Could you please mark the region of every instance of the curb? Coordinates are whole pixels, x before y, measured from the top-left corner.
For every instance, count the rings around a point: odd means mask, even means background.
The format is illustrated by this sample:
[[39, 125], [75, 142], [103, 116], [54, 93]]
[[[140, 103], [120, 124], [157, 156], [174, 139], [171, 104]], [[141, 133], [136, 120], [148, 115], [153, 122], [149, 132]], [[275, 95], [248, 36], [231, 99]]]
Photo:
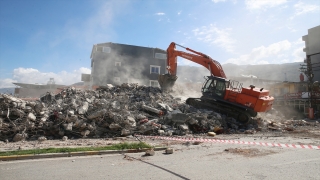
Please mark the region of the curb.
[[[78, 152], [60, 153], [56, 153], [38, 154], [20, 155], [4, 156], [0, 156], [0, 161], [6, 161], [21, 160], [34, 159], [53, 158], [65, 157], [82, 156], [100, 155], [111, 154], [118, 154], [129, 153], [133, 153], [146, 152], [144, 151], [151, 149], [149, 148], [144, 148], [144, 149], [137, 150], [139, 149], [118, 150], [111, 150], [91, 151], [84, 151]], [[154, 151], [161, 151], [167, 149], [167, 147], [161, 147], [157, 148], [154, 148]]]

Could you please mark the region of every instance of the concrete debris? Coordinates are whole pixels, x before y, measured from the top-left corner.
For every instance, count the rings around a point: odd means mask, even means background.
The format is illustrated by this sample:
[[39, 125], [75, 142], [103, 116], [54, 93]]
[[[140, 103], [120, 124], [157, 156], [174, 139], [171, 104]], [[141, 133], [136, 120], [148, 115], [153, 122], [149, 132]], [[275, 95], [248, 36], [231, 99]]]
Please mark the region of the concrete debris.
[[253, 123], [243, 125], [233, 118], [210, 110], [202, 109], [197, 109], [193, 107], [165, 92], [161, 92], [160, 88], [154, 87], [141, 86], [126, 83], [118, 86], [109, 85], [101, 87], [96, 90], [78, 90], [74, 88], [67, 88], [55, 95], [51, 93], [46, 94], [36, 101], [27, 101], [5, 94], [0, 94], [0, 140], [19, 141], [27, 140], [30, 137], [52, 137], [52, 139], [61, 139], [64, 141], [73, 138], [109, 138], [139, 134], [168, 136], [204, 133], [210, 132], [213, 136], [223, 133], [240, 133], [253, 134], [257, 131], [294, 131], [295, 127], [309, 125], [310, 123], [304, 120], [285, 120], [278, 113], [274, 114], [270, 113], [260, 113]]
[[86, 137], [90, 134], [90, 131], [88, 130], [83, 130], [85, 131], [81, 131], [81, 135], [85, 138]]
[[244, 133], [247, 134], [255, 134], [257, 132], [254, 130], [245, 130]]
[[36, 116], [32, 113], [29, 113], [27, 117], [27, 119], [32, 120], [30, 121], [35, 121], [36, 120]]
[[173, 154], [173, 148], [167, 148], [165, 151], [166, 154]]
[[172, 119], [171, 120], [176, 123], [185, 123], [186, 121], [189, 117], [188, 115], [181, 113], [172, 113], [171, 116]]
[[38, 142], [42, 142], [47, 140], [47, 138], [43, 136], [41, 136], [38, 138]]
[[26, 140], [27, 136], [28, 138], [27, 134], [23, 133], [19, 133], [15, 134], [13, 138], [13, 142], [21, 141]]
[[142, 108], [147, 111], [154, 113], [158, 115], [163, 115], [163, 112], [162, 111], [155, 108], [150, 107], [145, 105], [142, 105]]
[[224, 133], [224, 129], [219, 126], [215, 126], [212, 130], [213, 130], [213, 132], [217, 134], [220, 134]]
[[63, 136], [62, 139], [62, 141], [67, 141], [68, 139], [68, 137], [67, 136]]
[[149, 149], [151, 150], [147, 150], [145, 153], [145, 156], [154, 156], [155, 154], [155, 153], [154, 149]]
[[85, 114], [88, 109], [88, 105], [89, 106], [88, 102], [84, 101], [86, 102], [83, 102], [83, 104], [78, 110], [78, 114], [81, 115]]
[[198, 145], [202, 143], [203, 142], [198, 141], [194, 141], [193, 144], [194, 145]]
[[208, 136], [216, 136], [216, 133], [212, 132], [208, 132], [208, 134], [207, 132]]
[[128, 136], [132, 134], [130, 130], [124, 129], [122, 129], [121, 132], [121, 136]]

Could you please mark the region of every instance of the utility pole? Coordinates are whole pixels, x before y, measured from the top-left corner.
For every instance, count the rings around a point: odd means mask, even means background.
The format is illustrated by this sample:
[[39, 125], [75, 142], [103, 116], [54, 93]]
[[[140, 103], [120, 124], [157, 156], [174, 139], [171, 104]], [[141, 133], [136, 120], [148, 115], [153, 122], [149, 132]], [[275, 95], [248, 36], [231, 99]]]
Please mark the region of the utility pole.
[[314, 104], [313, 91], [313, 79], [314, 75], [312, 70], [311, 57], [310, 55], [307, 55], [306, 61], [307, 67], [306, 71], [306, 75], [308, 78], [308, 91], [309, 95], [310, 107], [313, 108], [314, 108], [315, 102]]

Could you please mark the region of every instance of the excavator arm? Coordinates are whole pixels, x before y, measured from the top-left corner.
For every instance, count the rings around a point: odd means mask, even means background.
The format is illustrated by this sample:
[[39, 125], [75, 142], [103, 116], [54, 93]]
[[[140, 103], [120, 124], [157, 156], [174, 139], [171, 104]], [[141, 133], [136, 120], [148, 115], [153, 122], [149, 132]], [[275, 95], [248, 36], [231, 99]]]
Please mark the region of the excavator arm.
[[[177, 78], [176, 73], [177, 75], [177, 57], [181, 57], [194, 62], [203, 66], [209, 70], [211, 74], [211, 75], [223, 78], [227, 78], [224, 72], [220, 63], [214, 60], [210, 57], [209, 56], [199, 52], [193, 50], [172, 42], [167, 49], [167, 66], [168, 74], [159, 75], [158, 81], [162, 90], [167, 91], [172, 89]], [[193, 53], [191, 53], [176, 50], [176, 45], [187, 50], [188, 51]]]

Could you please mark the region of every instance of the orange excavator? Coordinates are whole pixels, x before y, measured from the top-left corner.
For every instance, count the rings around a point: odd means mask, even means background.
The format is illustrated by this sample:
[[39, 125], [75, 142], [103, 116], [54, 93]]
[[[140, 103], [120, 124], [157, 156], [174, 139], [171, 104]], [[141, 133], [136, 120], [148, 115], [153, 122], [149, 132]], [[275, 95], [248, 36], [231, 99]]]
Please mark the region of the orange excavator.
[[[177, 74], [177, 57], [181, 57], [199, 64], [207, 68], [212, 75], [205, 77], [206, 80], [203, 85], [201, 90], [203, 95], [199, 98], [187, 98], [186, 103], [197, 108], [212, 109], [236, 118], [240, 123], [248, 123], [252, 117], [256, 116], [258, 112], [265, 112], [271, 109], [274, 99], [273, 97], [269, 96], [269, 91], [262, 88], [258, 88], [253, 85], [246, 87], [242, 87], [242, 83], [236, 81], [228, 80], [219, 62], [204, 54], [172, 42], [167, 49], [167, 68], [168, 72], [167, 74], [159, 75], [158, 81], [163, 92], [164, 91], [171, 91], [177, 79], [176, 72]], [[190, 52], [185, 52], [176, 50], [176, 45], [189, 51]]]

